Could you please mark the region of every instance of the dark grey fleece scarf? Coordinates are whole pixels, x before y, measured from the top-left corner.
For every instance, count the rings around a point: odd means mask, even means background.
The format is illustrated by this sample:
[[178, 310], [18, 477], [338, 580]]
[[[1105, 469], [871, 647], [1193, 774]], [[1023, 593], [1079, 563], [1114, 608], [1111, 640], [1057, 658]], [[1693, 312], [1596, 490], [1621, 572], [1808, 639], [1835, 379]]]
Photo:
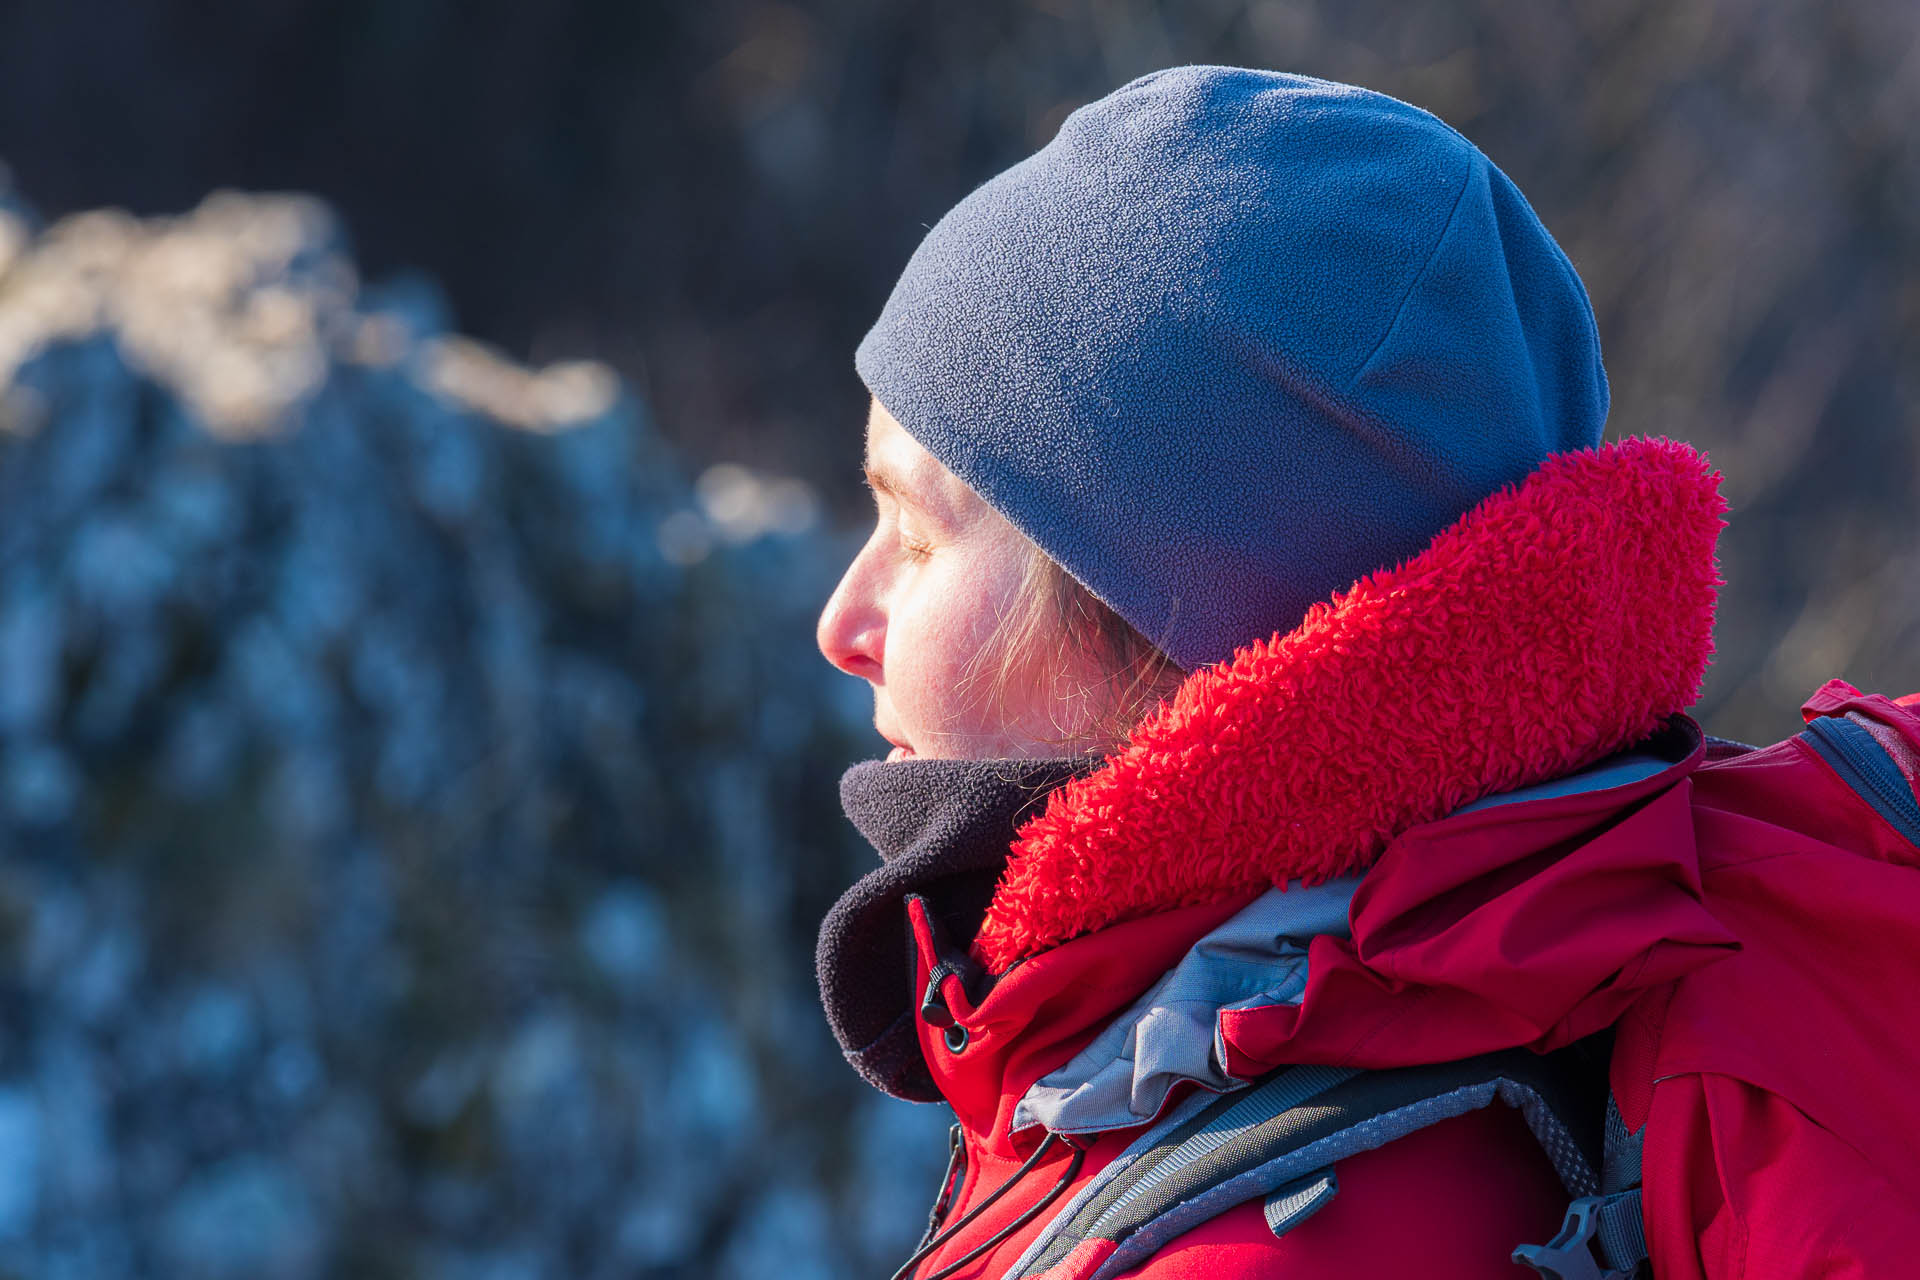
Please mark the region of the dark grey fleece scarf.
[[827, 1019], [847, 1058], [862, 1077], [886, 1093], [912, 1101], [940, 1100], [915, 1037], [913, 951], [904, 903], [907, 895], [918, 894], [951, 944], [965, 948], [978, 932], [1019, 824], [1037, 811], [1048, 793], [1098, 762], [1079, 756], [1071, 759], [974, 761], [918, 759], [856, 764], [840, 780], [841, 801], [848, 817], [879, 853], [883, 863], [854, 884], [827, 914], [818, 939], [817, 970]]

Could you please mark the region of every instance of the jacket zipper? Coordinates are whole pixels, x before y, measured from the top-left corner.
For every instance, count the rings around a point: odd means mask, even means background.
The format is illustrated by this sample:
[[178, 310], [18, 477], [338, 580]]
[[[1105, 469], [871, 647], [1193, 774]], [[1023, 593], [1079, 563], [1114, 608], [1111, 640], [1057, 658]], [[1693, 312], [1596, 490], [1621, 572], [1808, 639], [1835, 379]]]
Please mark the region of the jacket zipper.
[[1916, 801], [1896, 763], [1867, 729], [1851, 721], [1835, 717], [1821, 717], [1809, 722], [1807, 736], [1817, 753], [1829, 763], [1847, 784], [1864, 797], [1909, 842], [1920, 848], [1920, 803]]

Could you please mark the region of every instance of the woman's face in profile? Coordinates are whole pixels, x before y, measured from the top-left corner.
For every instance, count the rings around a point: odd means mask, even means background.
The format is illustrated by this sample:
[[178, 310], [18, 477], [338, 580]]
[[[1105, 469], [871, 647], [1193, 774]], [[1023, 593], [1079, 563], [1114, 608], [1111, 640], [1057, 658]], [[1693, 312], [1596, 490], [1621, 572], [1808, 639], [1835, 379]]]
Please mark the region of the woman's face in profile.
[[1047, 695], [1050, 680], [1010, 681], [1001, 695], [984, 696], [1004, 655], [992, 651], [1000, 623], [1019, 595], [1033, 552], [1030, 542], [908, 434], [876, 399], [870, 408], [865, 471], [876, 502], [876, 525], [824, 608], [817, 629], [818, 646], [833, 666], [868, 681], [874, 693], [876, 729], [893, 745], [890, 761], [914, 757], [977, 759], [1055, 754], [1060, 746], [1055, 704]]

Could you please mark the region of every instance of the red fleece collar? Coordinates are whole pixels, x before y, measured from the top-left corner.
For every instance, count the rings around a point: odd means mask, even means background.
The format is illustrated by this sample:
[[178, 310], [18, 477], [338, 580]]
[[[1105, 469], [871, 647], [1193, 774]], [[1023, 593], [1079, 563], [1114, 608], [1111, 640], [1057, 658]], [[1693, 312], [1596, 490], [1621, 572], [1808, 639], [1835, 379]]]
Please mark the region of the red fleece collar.
[[1552, 457], [1520, 484], [1489, 497], [1402, 566], [1373, 575], [1310, 611], [1295, 631], [1244, 647], [1228, 662], [1196, 671], [1100, 770], [1055, 792], [1043, 814], [1023, 826], [973, 949], [991, 972], [1100, 927], [1167, 909], [1212, 903], [1266, 884], [1319, 880], [1368, 868], [1394, 834], [1479, 798], [1557, 776], [1640, 739], [1695, 700], [1712, 650], [1711, 629], [1718, 585], [1714, 548], [1726, 506], [1705, 456], [1680, 442], [1651, 437]]

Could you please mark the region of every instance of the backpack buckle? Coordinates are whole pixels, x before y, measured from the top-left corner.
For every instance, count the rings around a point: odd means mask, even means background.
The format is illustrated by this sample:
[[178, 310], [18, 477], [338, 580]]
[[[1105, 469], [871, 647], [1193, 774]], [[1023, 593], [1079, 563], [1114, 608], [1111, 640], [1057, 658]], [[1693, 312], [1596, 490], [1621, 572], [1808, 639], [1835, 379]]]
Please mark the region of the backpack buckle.
[[1602, 1265], [1593, 1248], [1593, 1242], [1600, 1228], [1603, 1209], [1613, 1197], [1589, 1196], [1572, 1201], [1558, 1234], [1545, 1245], [1520, 1245], [1513, 1250], [1512, 1261], [1530, 1267], [1547, 1280], [1634, 1280], [1640, 1269], [1637, 1265], [1628, 1270], [1611, 1269]]

